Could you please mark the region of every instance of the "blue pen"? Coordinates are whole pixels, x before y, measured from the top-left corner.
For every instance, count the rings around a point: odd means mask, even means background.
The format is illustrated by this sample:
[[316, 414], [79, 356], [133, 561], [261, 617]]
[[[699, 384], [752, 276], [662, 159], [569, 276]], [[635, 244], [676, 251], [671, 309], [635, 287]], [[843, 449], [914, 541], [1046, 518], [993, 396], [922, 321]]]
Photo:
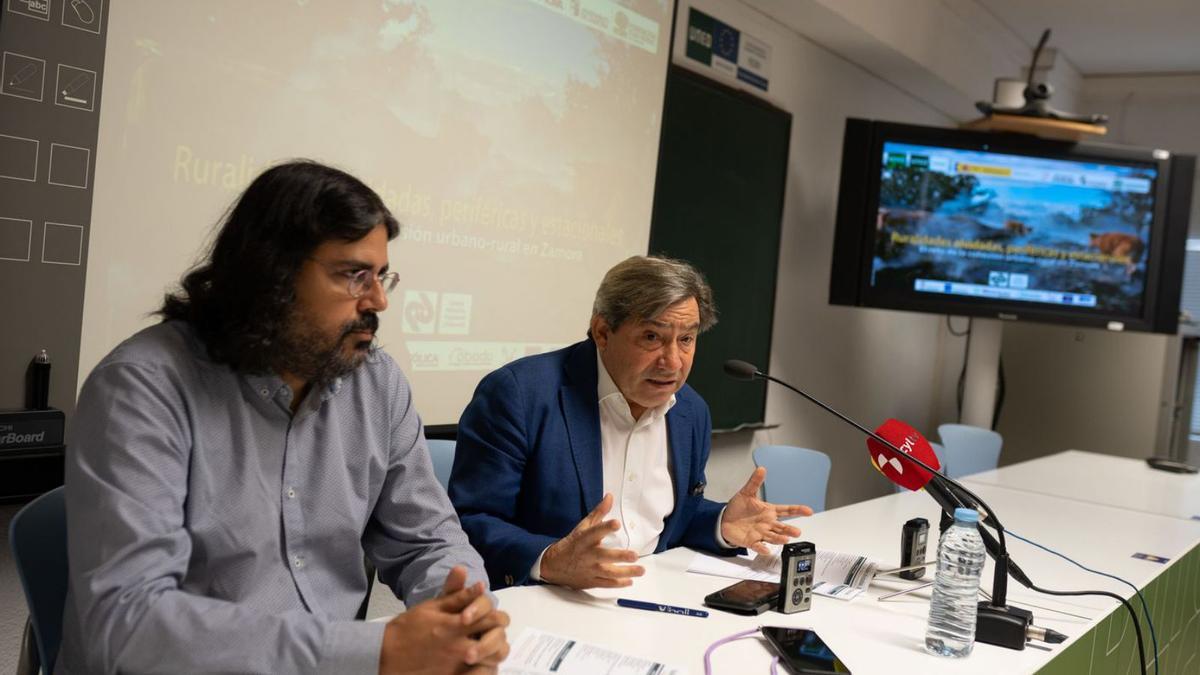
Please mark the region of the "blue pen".
[[617, 604], [622, 607], [673, 614], [678, 615], [702, 618], [708, 617], [709, 613], [706, 611], [662, 604], [621, 598], [617, 600]]

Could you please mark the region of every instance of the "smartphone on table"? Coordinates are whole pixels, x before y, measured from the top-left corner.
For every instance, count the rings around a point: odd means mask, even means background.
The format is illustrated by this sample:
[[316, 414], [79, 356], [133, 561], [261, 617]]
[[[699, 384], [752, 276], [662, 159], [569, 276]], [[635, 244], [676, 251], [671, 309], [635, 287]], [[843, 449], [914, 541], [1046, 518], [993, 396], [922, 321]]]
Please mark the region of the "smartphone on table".
[[712, 608], [741, 614], [754, 615], [759, 614], [775, 606], [780, 592], [780, 584], [776, 582], [746, 580], [739, 582], [708, 595], [704, 601], [705, 605]]
[[761, 630], [773, 650], [778, 654], [787, 671], [796, 675], [823, 675], [850, 674], [849, 670], [817, 634], [815, 631], [807, 629], [764, 626]]

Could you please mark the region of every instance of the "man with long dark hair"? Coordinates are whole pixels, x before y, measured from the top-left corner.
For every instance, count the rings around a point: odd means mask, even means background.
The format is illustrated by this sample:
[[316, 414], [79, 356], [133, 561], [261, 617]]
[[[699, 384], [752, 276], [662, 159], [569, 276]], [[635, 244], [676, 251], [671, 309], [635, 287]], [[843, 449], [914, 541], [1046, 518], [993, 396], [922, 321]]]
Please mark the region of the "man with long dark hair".
[[[407, 381], [393, 360], [372, 344], [397, 274], [389, 271], [387, 245], [400, 228], [376, 193], [347, 173], [305, 160], [274, 167], [253, 181], [228, 214], [207, 259], [186, 275], [178, 292], [165, 297], [161, 323], [128, 338], [93, 369], [80, 394], [65, 472], [70, 576], [58, 672], [240, 672], [453, 672], [494, 669], [507, 653], [506, 614], [495, 609], [484, 589], [485, 571], [436, 479]], [[383, 580], [410, 608], [388, 624], [355, 621], [368, 588], [364, 552]]]

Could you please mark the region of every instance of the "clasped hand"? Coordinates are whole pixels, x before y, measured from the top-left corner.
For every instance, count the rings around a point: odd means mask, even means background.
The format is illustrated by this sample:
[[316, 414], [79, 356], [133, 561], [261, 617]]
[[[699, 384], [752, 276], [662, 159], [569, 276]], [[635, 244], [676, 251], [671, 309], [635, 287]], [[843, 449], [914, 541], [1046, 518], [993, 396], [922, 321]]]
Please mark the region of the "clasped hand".
[[390, 621], [385, 629], [381, 654], [379, 672], [383, 675], [406, 673], [494, 673], [509, 651], [505, 628], [509, 623], [508, 615], [494, 607], [481, 582], [466, 587], [467, 572], [465, 568], [456, 565], [448, 574], [440, 596], [413, 606]]

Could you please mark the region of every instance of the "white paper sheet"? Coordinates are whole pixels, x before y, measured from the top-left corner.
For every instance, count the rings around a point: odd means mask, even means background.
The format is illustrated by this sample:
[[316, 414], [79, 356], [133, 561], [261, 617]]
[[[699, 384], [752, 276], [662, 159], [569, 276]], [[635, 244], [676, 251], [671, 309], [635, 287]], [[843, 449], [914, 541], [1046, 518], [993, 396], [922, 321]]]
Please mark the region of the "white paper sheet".
[[500, 674], [508, 675], [688, 675], [685, 669], [657, 663], [647, 659], [630, 656], [601, 647], [535, 629], [525, 628], [513, 644], [509, 655], [500, 668]]
[[[849, 600], [864, 592], [877, 571], [877, 564], [861, 556], [830, 551], [818, 550], [816, 557], [813, 582], [813, 593], [823, 596]], [[695, 555], [688, 568], [689, 572], [722, 577], [763, 581], [779, 581], [782, 567], [779, 556], [782, 546], [770, 545], [770, 555], [759, 555], [751, 553], [735, 557], [719, 557], [701, 553]]]

